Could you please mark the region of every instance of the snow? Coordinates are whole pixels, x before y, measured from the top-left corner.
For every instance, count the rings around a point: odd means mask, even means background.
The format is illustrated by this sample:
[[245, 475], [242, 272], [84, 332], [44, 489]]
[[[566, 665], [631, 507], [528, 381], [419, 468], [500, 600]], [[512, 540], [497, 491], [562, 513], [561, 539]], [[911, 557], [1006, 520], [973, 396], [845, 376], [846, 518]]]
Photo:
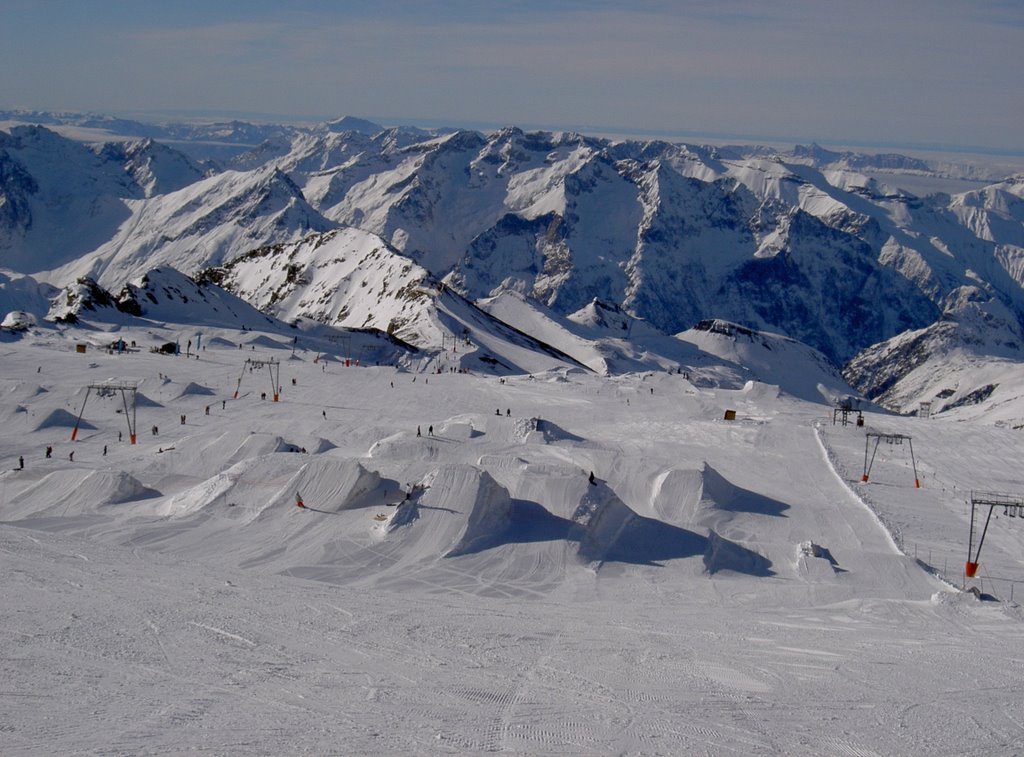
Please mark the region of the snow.
[[[916, 488], [907, 445], [883, 445], [864, 484], [865, 427], [833, 425], [825, 398], [783, 389], [820, 383], [825, 373], [807, 348], [771, 336], [772, 350], [704, 330], [676, 356], [706, 361], [702, 382], [655, 369], [605, 376], [549, 358], [531, 374], [411, 373], [411, 364], [345, 366], [303, 331], [296, 345], [255, 317], [249, 332], [223, 324], [136, 320], [3, 336], [0, 382], [0, 593], [6, 611], [0, 616], [0, 742], [5, 753], [128, 752], [297, 753], [792, 754], [1015, 754], [1024, 749], [1020, 710], [1023, 664], [1011, 651], [1024, 640], [1024, 616], [1012, 597], [1023, 577], [1021, 521], [996, 513], [973, 585], [999, 602], [961, 592], [972, 488], [1024, 492], [1019, 472], [1024, 436], [977, 409], [927, 420], [866, 412], [867, 429], [912, 436], [921, 488]], [[151, 401], [138, 407], [139, 444], [129, 445], [120, 396], [90, 398], [76, 442], [68, 440], [87, 382], [133, 380]], [[281, 356], [281, 401], [261, 400], [265, 376], [239, 377], [247, 357]], [[199, 359], [150, 353], [148, 347], [186, 337], [203, 332]], [[602, 326], [592, 320], [541, 327], [579, 345]], [[74, 352], [76, 342], [107, 344], [116, 336], [140, 345], [134, 353]], [[443, 294], [438, 296], [439, 318], [485, 318]], [[775, 383], [712, 382], [712, 376], [770, 372]]]

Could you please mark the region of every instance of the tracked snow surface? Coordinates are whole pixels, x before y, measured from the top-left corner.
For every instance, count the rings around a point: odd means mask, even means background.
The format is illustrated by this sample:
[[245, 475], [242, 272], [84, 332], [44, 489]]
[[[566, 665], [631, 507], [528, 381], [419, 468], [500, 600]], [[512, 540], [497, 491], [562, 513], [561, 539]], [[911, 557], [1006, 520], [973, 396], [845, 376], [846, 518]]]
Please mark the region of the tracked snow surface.
[[[1019, 464], [1024, 444], [1005, 403], [929, 419], [866, 412], [866, 426], [831, 424], [840, 381], [809, 348], [715, 323], [683, 335], [655, 356], [597, 336], [644, 328], [597, 304], [555, 325], [510, 299], [492, 308], [531, 321], [534, 334], [560, 350], [539, 351], [496, 330], [486, 346], [494, 362], [458, 362], [469, 346], [417, 352], [393, 346], [355, 364], [345, 340], [252, 315], [217, 316], [201, 326], [175, 326], [186, 295], [196, 323], [223, 304], [154, 276], [149, 320], [125, 315], [72, 327], [40, 326], [0, 337], [0, 746], [4, 755], [88, 753], [427, 754], [1019, 754], [1024, 750], [1022, 620], [1024, 521], [996, 510], [970, 592], [963, 592], [971, 489], [1024, 493]], [[438, 317], [481, 328], [486, 316], [437, 293]], [[912, 436], [913, 444], [881, 444], [864, 484], [865, 431]], [[142, 396], [134, 412], [112, 385], [132, 383]], [[604, 375], [614, 362], [647, 369]], [[151, 352], [173, 342], [189, 355]], [[135, 418], [139, 443], [129, 444], [129, 419]]]

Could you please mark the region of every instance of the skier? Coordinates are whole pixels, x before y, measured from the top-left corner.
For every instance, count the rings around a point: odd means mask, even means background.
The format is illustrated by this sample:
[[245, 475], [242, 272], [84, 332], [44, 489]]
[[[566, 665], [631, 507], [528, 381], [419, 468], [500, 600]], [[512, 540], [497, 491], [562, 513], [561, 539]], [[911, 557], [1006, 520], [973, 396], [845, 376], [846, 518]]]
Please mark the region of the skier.
[[19, 470], [23, 470], [24, 468], [24, 460], [23, 456], [19, 456]]
[[226, 407], [226, 400], [222, 400], [222, 409], [223, 411]]
[[108, 449], [107, 445], [104, 445], [102, 455], [106, 457]]
[[300, 493], [296, 491], [296, 506], [300, 508], [305, 508], [305, 506]]
[[596, 485], [596, 481], [594, 472], [592, 470], [589, 475], [589, 483], [592, 485]]
[[205, 407], [205, 415], [209, 416], [210, 412], [210, 406], [208, 405], [206, 406]]
[[118, 436], [118, 441], [121, 442], [122, 440], [122, 432], [119, 431]]
[[74, 458], [74, 451], [71, 451], [69, 454], [69, 462], [73, 462]]
[[511, 413], [510, 408], [506, 410], [506, 417], [510, 417]]
[[48, 460], [52, 457], [52, 453], [53, 449], [52, 446], [47, 446], [45, 452], [45, 456]]
[[421, 430], [420, 426], [417, 426], [417, 437], [421, 437]]
[[322, 415], [323, 419], [326, 419], [326, 411], [324, 410], [322, 410]]
[[433, 436], [433, 427], [431, 424], [428, 428], [428, 435]]

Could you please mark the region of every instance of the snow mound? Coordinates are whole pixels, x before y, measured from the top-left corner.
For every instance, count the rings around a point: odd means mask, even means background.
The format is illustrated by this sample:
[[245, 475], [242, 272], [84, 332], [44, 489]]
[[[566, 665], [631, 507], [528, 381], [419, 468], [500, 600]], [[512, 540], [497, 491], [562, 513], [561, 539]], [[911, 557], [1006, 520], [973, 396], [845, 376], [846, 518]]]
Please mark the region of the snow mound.
[[512, 525], [512, 502], [507, 490], [499, 484], [486, 472], [479, 472], [472, 494], [472, 506], [465, 529], [457, 543], [444, 556], [452, 557], [482, 550], [494, 544]]
[[[356, 460], [348, 458], [336, 459], [328, 457], [313, 459], [299, 470], [294, 483], [307, 508], [331, 512], [364, 508], [381, 505], [384, 497], [384, 482], [379, 474], [366, 468]], [[290, 505], [292, 492], [288, 489], [284, 493], [284, 500]]]
[[163, 404], [150, 398], [142, 392], [136, 391], [135, 402], [137, 407], [152, 407], [156, 408], [163, 407]]
[[539, 443], [548, 444], [558, 442], [583, 442], [583, 438], [575, 435], [567, 431], [554, 422], [532, 417], [528, 421], [530, 428], [524, 440], [529, 443]]
[[571, 519], [574, 524], [570, 537], [579, 542], [578, 555], [586, 562], [600, 566], [605, 563], [616, 562], [646, 565], [657, 565], [666, 560], [691, 557], [703, 554], [708, 546], [707, 539], [694, 532], [657, 520], [640, 516], [624, 503], [605, 483], [598, 481], [586, 492]]
[[787, 504], [735, 485], [706, 462], [700, 470], [668, 470], [659, 475], [654, 482], [651, 500], [653, 509], [657, 516], [677, 524], [690, 525], [696, 524], [716, 528], [736, 514], [743, 513], [755, 515], [780, 516], [789, 508]]
[[328, 439], [318, 437], [313, 439], [307, 447], [309, 453], [314, 454], [321, 454], [336, 448], [336, 445]]
[[204, 396], [211, 396], [217, 394], [214, 390], [208, 387], [192, 382], [190, 382], [183, 387], [176, 397], [178, 399], [188, 396], [195, 396], [199, 395]]
[[726, 571], [764, 577], [775, 575], [771, 568], [771, 562], [761, 555], [721, 536], [711, 529], [707, 538], [708, 546], [704, 556], [705, 569], [708, 575]]
[[[11, 499], [8, 518], [12, 516], [19, 519], [48, 515], [64, 517], [91, 513], [104, 506], [120, 505], [161, 496], [159, 492], [146, 486], [127, 472], [112, 470], [97, 470], [65, 469], [48, 474], [25, 489]], [[46, 502], [41, 508], [39, 502]]]
[[206, 343], [208, 347], [229, 348], [233, 349], [238, 347], [237, 343], [220, 336], [215, 336], [208, 339]]
[[[52, 411], [37, 424], [35, 430], [41, 430], [49, 428], [61, 428], [59, 427], [73, 428], [76, 424], [76, 416], [61, 407]], [[83, 419], [77, 423], [80, 429], [96, 430], [96, 426]]]
[[273, 349], [290, 349], [290, 346], [264, 335], [258, 335], [247, 342], [250, 346], [254, 346]]
[[803, 541], [797, 547], [796, 568], [800, 573], [809, 578], [819, 580], [845, 571], [839, 567], [838, 563], [828, 549], [811, 541]]
[[[315, 458], [297, 470], [287, 460], [269, 455], [249, 457], [169, 498], [162, 509], [165, 516], [184, 517], [201, 510], [222, 507], [236, 507], [240, 509], [246, 522], [275, 520], [295, 509], [296, 501], [299, 497], [310, 511], [329, 513], [383, 504], [384, 493], [380, 476], [352, 459]], [[261, 549], [262, 542], [253, 539], [256, 550]]]
[[428, 435], [428, 429], [420, 427], [421, 436], [417, 437], [415, 431], [405, 431], [394, 434], [379, 440], [372, 445], [367, 454], [372, 458], [410, 460], [434, 460], [438, 458], [438, 451], [435, 443], [431, 441]]

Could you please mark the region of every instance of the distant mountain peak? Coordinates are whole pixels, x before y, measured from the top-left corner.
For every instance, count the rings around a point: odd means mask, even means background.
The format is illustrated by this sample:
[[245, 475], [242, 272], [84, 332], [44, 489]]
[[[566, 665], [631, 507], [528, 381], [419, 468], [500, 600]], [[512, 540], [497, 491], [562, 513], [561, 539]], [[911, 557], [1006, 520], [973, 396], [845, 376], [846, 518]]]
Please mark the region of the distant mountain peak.
[[352, 116], [344, 116], [326, 123], [326, 127], [328, 131], [337, 133], [348, 132], [358, 132], [369, 136], [373, 136], [385, 130], [383, 126], [372, 121]]

